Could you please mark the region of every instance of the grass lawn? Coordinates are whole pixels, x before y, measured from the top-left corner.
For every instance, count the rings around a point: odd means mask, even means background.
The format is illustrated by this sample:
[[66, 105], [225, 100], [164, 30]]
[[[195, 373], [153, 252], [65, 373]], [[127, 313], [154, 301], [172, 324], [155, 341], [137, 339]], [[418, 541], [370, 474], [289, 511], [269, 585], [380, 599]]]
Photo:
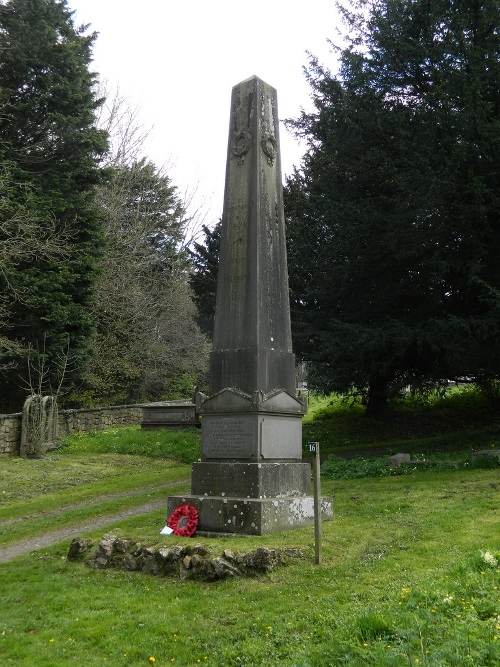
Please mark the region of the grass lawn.
[[443, 394], [436, 394], [425, 397], [406, 396], [391, 403], [389, 413], [384, 420], [365, 418], [364, 407], [358, 402], [349, 401], [338, 396], [322, 397], [313, 396], [303, 426], [304, 445], [309, 441], [320, 441], [321, 451], [326, 454], [356, 447], [384, 447], [388, 453], [416, 451], [420, 453], [451, 449], [483, 448], [493, 444], [500, 448], [500, 432], [497, 407], [491, 405], [483, 395], [472, 387], [456, 387]]
[[[500, 568], [484, 561], [481, 552], [495, 554], [500, 551], [498, 513], [500, 494], [498, 470], [428, 472], [410, 477], [347, 480], [325, 483], [323, 492], [335, 494], [335, 520], [324, 525], [324, 565], [313, 566], [313, 530], [303, 529], [272, 536], [200, 541], [215, 549], [251, 550], [259, 546], [309, 546], [309, 558], [263, 577], [207, 584], [158, 578], [135, 573], [89, 570], [85, 565], [66, 562], [67, 543], [0, 565], [2, 588], [0, 606], [0, 664], [45, 666], [150, 664], [205, 665], [499, 665], [500, 653]], [[164, 511], [118, 523], [111, 532], [152, 543], [159, 542], [159, 530], [164, 524]]]
[[[202, 583], [110, 570], [94, 570], [66, 560], [69, 541], [0, 564], [0, 664], [30, 667], [172, 665], [320, 667], [359, 666], [499, 667], [500, 661], [500, 469], [435, 469], [407, 475], [323, 480], [323, 493], [334, 495], [335, 520], [323, 524], [323, 565], [314, 566], [314, 533], [312, 527], [268, 536], [215, 539], [191, 537], [219, 554], [224, 548], [246, 552], [259, 547], [304, 546], [305, 558], [262, 577]], [[77, 525], [81, 518], [116, 511], [116, 507], [166, 495], [185, 487], [190, 467], [177, 459], [197, 458], [197, 433], [187, 432], [148, 435], [147, 443], [139, 431], [126, 429], [79, 439], [40, 460], [0, 459], [0, 546], [62, 525]], [[109, 530], [94, 532], [94, 538], [108, 532], [150, 544], [184, 544], [182, 539], [158, 535], [166, 520], [164, 508], [114, 523]]]

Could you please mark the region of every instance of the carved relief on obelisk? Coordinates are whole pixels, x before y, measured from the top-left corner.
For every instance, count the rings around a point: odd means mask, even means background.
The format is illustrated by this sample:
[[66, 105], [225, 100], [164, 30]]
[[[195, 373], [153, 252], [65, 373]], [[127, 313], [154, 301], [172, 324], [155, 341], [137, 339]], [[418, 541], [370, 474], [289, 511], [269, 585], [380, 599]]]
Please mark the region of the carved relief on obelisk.
[[230, 386], [249, 393], [259, 390], [266, 392], [279, 388], [294, 393], [294, 357], [292, 353], [281, 170], [279, 155], [279, 135], [276, 90], [256, 77], [252, 77], [233, 88], [228, 149], [220, 265], [216, 311], [210, 394]]

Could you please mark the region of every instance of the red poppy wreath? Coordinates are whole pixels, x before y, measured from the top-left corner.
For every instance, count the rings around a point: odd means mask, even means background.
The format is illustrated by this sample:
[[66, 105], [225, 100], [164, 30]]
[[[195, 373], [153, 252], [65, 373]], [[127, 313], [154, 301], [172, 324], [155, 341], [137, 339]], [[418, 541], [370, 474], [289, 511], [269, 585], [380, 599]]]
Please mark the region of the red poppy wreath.
[[198, 523], [198, 512], [193, 506], [186, 504], [175, 509], [174, 511], [167, 521], [167, 525], [172, 529], [174, 534], [179, 536], [190, 537], [193, 535], [196, 530]]

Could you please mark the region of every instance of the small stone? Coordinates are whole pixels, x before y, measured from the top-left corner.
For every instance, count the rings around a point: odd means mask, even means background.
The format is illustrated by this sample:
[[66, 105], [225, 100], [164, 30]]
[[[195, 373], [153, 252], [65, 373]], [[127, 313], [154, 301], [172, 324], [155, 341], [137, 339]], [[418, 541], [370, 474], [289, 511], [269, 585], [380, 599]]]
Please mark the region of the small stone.
[[141, 571], [145, 573], [152, 574], [159, 574], [159, 563], [156, 557], [156, 552], [155, 548], [151, 547], [150, 548], [144, 549], [142, 553], [142, 560]]
[[230, 563], [220, 557], [217, 557], [210, 560], [210, 564], [212, 567], [217, 579], [224, 579], [230, 577], [241, 577], [241, 572], [235, 567]]
[[67, 557], [68, 561], [74, 561], [81, 560], [90, 550], [94, 546], [94, 541], [90, 538], [85, 539], [81, 538], [74, 538], [71, 543], [69, 549]]
[[127, 571], [135, 571], [139, 569], [139, 566], [137, 560], [130, 554], [126, 554], [123, 560], [123, 568]]
[[179, 575], [180, 579], [183, 580], [187, 579], [191, 574], [191, 573], [190, 569], [186, 568], [183, 561], [180, 566]]
[[207, 556], [210, 554], [210, 550], [205, 546], [201, 544], [196, 544], [192, 549], [191, 553], [193, 554], [197, 554], [201, 556]]
[[111, 535], [104, 535], [99, 544], [98, 549], [103, 555], [110, 557], [113, 553], [114, 545], [118, 537]]
[[111, 535], [105, 535], [101, 540], [97, 548], [93, 558], [89, 563], [89, 566], [99, 569], [103, 569], [109, 566], [113, 552], [114, 544], [117, 538]]
[[481, 450], [477, 451], [472, 454], [472, 460], [475, 461], [482, 459], [491, 460], [500, 459], [500, 449], [491, 449], [487, 450]]
[[392, 456], [387, 459], [387, 465], [390, 466], [397, 467], [402, 465], [406, 463], [411, 463], [411, 455], [408, 453], [399, 453]]
[[284, 547], [283, 552], [287, 557], [295, 559], [304, 557], [303, 549], [290, 547], [289, 548], [285, 548]]
[[131, 540], [121, 538], [117, 538], [114, 544], [113, 555], [120, 554], [127, 554], [133, 544]]
[[281, 561], [281, 555], [278, 555], [276, 551], [265, 547], [261, 547], [256, 550], [247, 554], [243, 558], [243, 565], [246, 571], [256, 573], [264, 573], [271, 572], [276, 564]]

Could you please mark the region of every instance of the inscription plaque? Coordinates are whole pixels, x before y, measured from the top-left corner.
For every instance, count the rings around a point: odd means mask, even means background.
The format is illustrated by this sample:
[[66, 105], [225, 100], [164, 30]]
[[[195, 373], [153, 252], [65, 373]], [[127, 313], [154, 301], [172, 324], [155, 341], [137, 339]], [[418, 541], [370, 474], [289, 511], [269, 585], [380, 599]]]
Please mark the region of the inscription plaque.
[[301, 461], [302, 457], [302, 435], [301, 420], [296, 418], [273, 416], [270, 415], [262, 418], [260, 423], [261, 431], [261, 441], [262, 457], [267, 459], [272, 458], [296, 459]]
[[257, 421], [253, 415], [224, 416], [224, 417], [205, 415], [202, 421], [203, 443], [203, 453], [205, 458], [218, 458], [222, 459], [241, 458], [255, 458], [257, 446]]

